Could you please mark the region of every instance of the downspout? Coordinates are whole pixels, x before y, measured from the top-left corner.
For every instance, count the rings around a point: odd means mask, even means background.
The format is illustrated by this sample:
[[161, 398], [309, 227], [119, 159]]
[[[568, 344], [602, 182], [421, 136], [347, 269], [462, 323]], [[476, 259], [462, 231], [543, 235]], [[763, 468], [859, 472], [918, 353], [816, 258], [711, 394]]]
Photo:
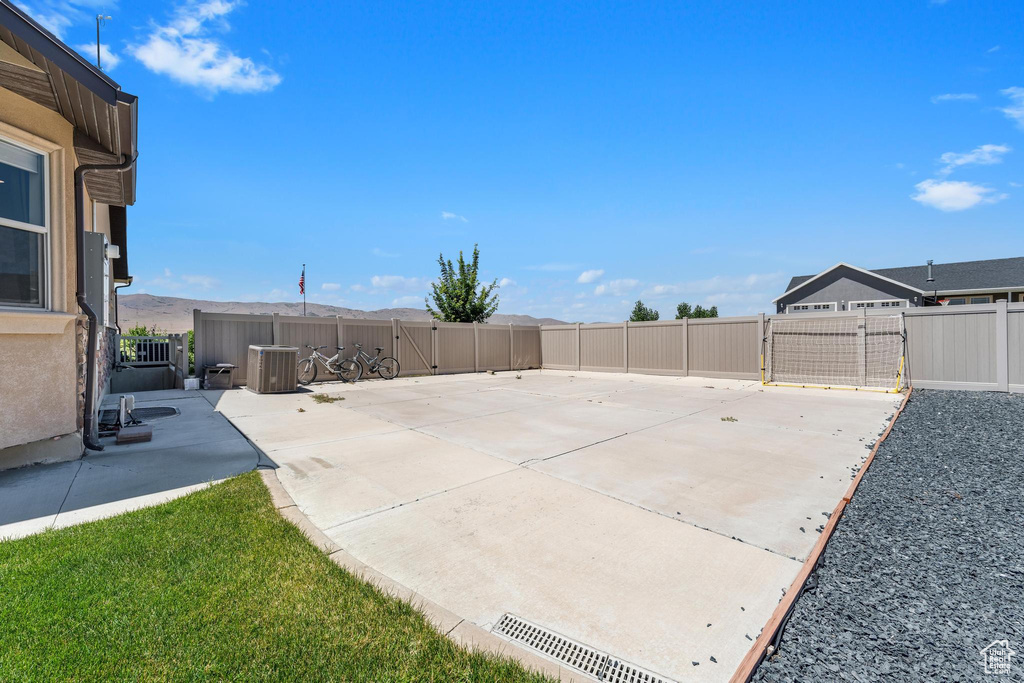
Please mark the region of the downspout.
[[137, 153], [130, 158], [124, 154], [122, 164], [84, 164], [77, 167], [74, 174], [75, 186], [76, 257], [76, 297], [78, 305], [88, 318], [88, 340], [86, 354], [86, 363], [85, 402], [83, 420], [83, 440], [86, 448], [97, 451], [103, 450], [103, 446], [94, 440], [95, 397], [96, 389], [94, 382], [96, 367], [96, 355], [98, 344], [98, 316], [86, 299], [85, 259], [84, 246], [85, 223], [84, 218], [84, 178], [86, 173], [96, 171], [113, 171], [122, 172], [131, 168], [137, 159]]
[[129, 275], [127, 283], [115, 284], [114, 289], [115, 319], [115, 325], [119, 335], [123, 333], [119, 324], [119, 313], [118, 290], [122, 288], [126, 288], [131, 286], [133, 282], [133, 278]]

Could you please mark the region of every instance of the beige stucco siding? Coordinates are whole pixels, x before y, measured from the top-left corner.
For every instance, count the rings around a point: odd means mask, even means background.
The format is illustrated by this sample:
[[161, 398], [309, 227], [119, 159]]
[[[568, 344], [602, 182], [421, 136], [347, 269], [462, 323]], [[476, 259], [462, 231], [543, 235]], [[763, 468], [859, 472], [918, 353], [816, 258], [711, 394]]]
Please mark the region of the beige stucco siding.
[[26, 334], [0, 335], [0, 449], [71, 433], [77, 431], [76, 364], [75, 324], [71, 319], [62, 333], [39, 335]]
[[[60, 115], [0, 87], [0, 136], [38, 149], [47, 154], [49, 165], [50, 234], [48, 239], [50, 262], [50, 311], [0, 309], [0, 449], [38, 442], [31, 452], [39, 455], [36, 460], [52, 459], [54, 452], [74, 457], [74, 449], [56, 445], [48, 450], [40, 446], [78, 430], [78, 383], [76, 333], [74, 209], [73, 172], [76, 162], [73, 144], [73, 126]], [[0, 451], [0, 469], [25, 462], [23, 448], [20, 454]], [[74, 443], [77, 439], [63, 439], [64, 444]]]

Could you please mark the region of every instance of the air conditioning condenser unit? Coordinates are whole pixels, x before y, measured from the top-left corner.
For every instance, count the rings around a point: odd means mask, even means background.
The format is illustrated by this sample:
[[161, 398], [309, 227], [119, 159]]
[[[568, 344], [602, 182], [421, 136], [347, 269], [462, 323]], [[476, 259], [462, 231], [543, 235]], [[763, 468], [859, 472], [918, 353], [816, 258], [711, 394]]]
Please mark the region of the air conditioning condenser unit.
[[298, 348], [286, 346], [266, 345], [249, 345], [246, 381], [247, 389], [256, 393], [282, 393], [295, 391], [298, 385], [297, 378]]

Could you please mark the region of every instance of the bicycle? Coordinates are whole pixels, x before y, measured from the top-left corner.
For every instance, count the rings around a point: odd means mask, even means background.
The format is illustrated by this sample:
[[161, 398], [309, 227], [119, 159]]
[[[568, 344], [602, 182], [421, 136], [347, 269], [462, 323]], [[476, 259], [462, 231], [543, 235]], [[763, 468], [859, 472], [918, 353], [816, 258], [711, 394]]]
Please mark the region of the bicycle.
[[362, 364], [358, 361], [361, 359], [365, 362], [370, 373], [377, 373], [382, 379], [389, 380], [398, 376], [400, 369], [400, 363], [394, 358], [389, 356], [380, 359], [380, 353], [384, 347], [375, 347], [376, 355], [371, 358], [366, 352], [362, 350], [361, 344], [356, 343], [354, 346], [357, 352], [350, 360], [358, 366], [360, 374], [356, 377], [357, 381], [362, 376]]
[[337, 346], [338, 353], [329, 358], [319, 351], [327, 346], [316, 346], [306, 345], [312, 352], [309, 357], [299, 360], [297, 365], [298, 369], [297, 378], [299, 383], [305, 386], [315, 381], [317, 374], [317, 362], [324, 366], [327, 371], [337, 376], [339, 380], [347, 382], [355, 382], [361, 376], [361, 366], [353, 359], [340, 359], [341, 353], [345, 347]]

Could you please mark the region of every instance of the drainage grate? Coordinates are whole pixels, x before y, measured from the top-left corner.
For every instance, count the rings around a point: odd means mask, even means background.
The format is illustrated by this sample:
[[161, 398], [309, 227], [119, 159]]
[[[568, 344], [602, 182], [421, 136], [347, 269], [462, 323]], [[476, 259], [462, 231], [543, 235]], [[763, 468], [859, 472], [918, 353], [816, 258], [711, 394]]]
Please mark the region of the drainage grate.
[[[176, 416], [181, 413], [176, 407], [154, 406], [148, 407], [137, 407], [130, 412], [137, 420], [144, 421]], [[99, 422], [102, 424], [113, 424], [117, 421], [118, 413], [118, 409], [103, 409], [99, 415]]]
[[505, 614], [494, 628], [493, 632], [525, 646], [529, 647], [564, 665], [591, 676], [600, 681], [608, 681], [614, 683], [675, 683], [670, 680], [554, 632], [511, 614]]

